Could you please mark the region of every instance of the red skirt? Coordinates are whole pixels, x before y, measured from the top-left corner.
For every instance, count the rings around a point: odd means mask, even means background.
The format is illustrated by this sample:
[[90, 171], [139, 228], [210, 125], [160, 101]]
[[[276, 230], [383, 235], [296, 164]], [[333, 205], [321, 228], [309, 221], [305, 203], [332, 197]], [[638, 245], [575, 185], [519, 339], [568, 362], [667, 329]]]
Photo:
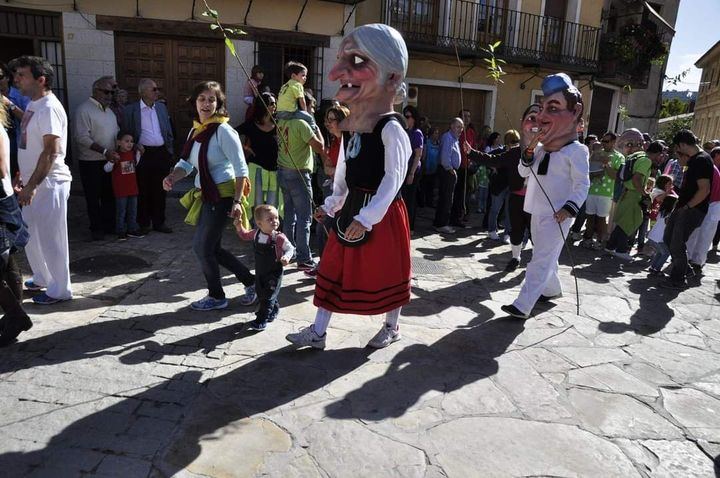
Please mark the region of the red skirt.
[[314, 304], [329, 311], [362, 315], [373, 315], [385, 313], [409, 303], [411, 270], [410, 251], [410, 236], [407, 211], [403, 199], [392, 201], [384, 218], [373, 227], [368, 241], [357, 247], [346, 247], [338, 241], [334, 230], [331, 231], [321, 259], [316, 282]]

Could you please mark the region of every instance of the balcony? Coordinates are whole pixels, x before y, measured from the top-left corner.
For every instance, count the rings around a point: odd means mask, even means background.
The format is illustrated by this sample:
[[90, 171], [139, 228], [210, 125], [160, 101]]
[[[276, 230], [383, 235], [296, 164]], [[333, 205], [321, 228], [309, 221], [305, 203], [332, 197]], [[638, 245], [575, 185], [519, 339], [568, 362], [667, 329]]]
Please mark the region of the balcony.
[[494, 42], [502, 41], [496, 55], [510, 63], [542, 67], [560, 67], [568, 71], [595, 73], [598, 68], [598, 48], [600, 28], [566, 21], [558, 18], [536, 15], [508, 9], [493, 7], [476, 0], [384, 0], [382, 16], [383, 22], [400, 30], [411, 50], [450, 54], [454, 55], [456, 46], [463, 58], [481, 57], [485, 54], [481, 49]]
[[647, 2], [623, 3], [619, 9], [613, 3], [610, 10], [604, 12], [604, 32], [601, 36], [599, 55], [599, 71], [596, 77], [602, 81], [620, 86], [641, 89], [648, 88], [652, 66], [661, 65], [666, 61], [674, 30]]

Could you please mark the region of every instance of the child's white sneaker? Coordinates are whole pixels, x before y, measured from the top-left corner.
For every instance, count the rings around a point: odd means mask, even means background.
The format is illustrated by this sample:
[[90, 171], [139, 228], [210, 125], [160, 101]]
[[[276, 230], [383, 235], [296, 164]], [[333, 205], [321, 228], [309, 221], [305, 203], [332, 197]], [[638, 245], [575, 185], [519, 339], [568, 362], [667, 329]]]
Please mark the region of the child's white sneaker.
[[387, 347], [392, 343], [397, 341], [401, 339], [399, 328], [395, 329], [384, 324], [380, 331], [366, 344], [370, 347], [378, 349]]

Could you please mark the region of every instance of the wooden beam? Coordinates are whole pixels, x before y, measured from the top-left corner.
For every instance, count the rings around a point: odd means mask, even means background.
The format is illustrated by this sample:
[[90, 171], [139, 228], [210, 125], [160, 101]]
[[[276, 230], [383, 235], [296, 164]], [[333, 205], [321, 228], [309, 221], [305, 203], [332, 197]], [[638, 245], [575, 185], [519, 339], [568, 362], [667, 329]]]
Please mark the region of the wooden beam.
[[[190, 37], [212, 39], [222, 39], [222, 35], [217, 31], [210, 30], [208, 23], [193, 21], [177, 21], [154, 19], [96, 15], [96, 28], [100, 30]], [[317, 47], [330, 47], [330, 36], [298, 32], [259, 28], [241, 25], [230, 25], [224, 25], [231, 28], [239, 28], [248, 34], [234, 37], [240, 40], [290, 44]]]

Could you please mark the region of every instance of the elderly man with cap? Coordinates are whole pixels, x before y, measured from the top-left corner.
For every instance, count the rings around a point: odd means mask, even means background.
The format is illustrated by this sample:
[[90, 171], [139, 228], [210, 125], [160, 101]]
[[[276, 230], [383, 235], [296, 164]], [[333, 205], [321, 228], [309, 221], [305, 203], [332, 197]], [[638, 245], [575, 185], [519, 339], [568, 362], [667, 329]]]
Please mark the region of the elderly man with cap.
[[534, 242], [532, 259], [527, 268], [525, 281], [518, 297], [512, 304], [502, 306], [503, 311], [516, 318], [527, 319], [538, 300], [547, 301], [562, 296], [562, 289], [558, 274], [558, 260], [573, 220], [587, 196], [589, 187], [589, 152], [587, 147], [577, 141], [577, 127], [584, 109], [581, 94], [566, 74], [561, 73], [547, 76], [542, 83], [544, 98], [537, 120], [540, 130], [531, 138], [518, 167], [519, 174], [528, 179], [524, 210], [531, 215], [531, 232]]
[[620, 259], [629, 261], [633, 258], [629, 255], [630, 248], [629, 238], [633, 236], [641, 225], [644, 217], [641, 202], [645, 193], [646, 182], [650, 174], [652, 163], [644, 150], [644, 140], [642, 134], [636, 129], [629, 129], [622, 134], [618, 141], [621, 148], [626, 157], [625, 164], [620, 174], [624, 190], [618, 202], [614, 220], [615, 226], [607, 243], [605, 251], [613, 254]]

